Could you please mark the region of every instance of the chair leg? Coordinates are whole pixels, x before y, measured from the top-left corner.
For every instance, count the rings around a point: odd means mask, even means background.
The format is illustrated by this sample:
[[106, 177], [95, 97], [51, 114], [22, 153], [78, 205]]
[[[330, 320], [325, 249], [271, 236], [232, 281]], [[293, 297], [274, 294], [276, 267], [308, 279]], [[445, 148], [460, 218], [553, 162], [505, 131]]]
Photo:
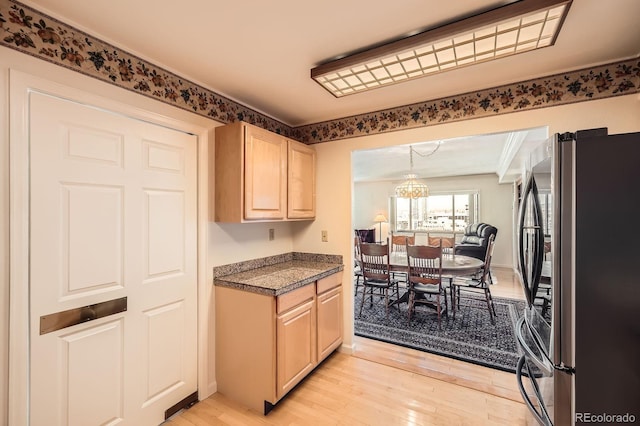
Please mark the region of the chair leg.
[[[449, 283], [448, 287], [450, 295], [452, 306], [453, 317], [455, 320], [455, 304], [453, 290], [453, 278], [451, 277], [449, 277]], [[445, 302], [446, 300], [446, 287], [445, 289]]]
[[400, 304], [399, 300], [400, 300], [399, 288], [399, 284], [400, 283], [396, 282], [396, 296], [395, 303], [399, 313], [400, 312], [401, 312], [399, 304]]
[[443, 289], [443, 295], [445, 307], [445, 311], [447, 315], [447, 318], [449, 315], [449, 311], [448, 304], [447, 300], [446, 289]]
[[541, 315], [544, 317], [546, 314], [549, 308], [549, 301], [547, 298], [543, 298], [543, 303], [541, 311]]
[[414, 303], [415, 295], [413, 292], [409, 291], [408, 304], [408, 318], [410, 322], [412, 315], [414, 307]]
[[385, 304], [386, 318], [388, 318], [389, 312], [389, 289], [387, 286], [384, 290], [385, 298]]
[[487, 290], [492, 311], [493, 311], [494, 319], [497, 315], [496, 314], [494, 301], [493, 300], [490, 290], [487, 287]]
[[456, 292], [456, 287], [451, 281], [450, 286], [450, 294], [452, 306], [453, 314], [453, 318], [455, 321], [456, 313], [456, 295], [455, 290]]
[[485, 295], [485, 298], [487, 305], [490, 317], [492, 324], [495, 324], [495, 319], [494, 317], [495, 313], [492, 309], [492, 302], [490, 299], [490, 294], [487, 288], [486, 287], [484, 291]]
[[361, 304], [360, 308], [359, 317], [361, 317], [362, 312], [366, 297], [366, 293], [367, 287], [368, 286], [364, 285], [363, 290], [363, 292]]

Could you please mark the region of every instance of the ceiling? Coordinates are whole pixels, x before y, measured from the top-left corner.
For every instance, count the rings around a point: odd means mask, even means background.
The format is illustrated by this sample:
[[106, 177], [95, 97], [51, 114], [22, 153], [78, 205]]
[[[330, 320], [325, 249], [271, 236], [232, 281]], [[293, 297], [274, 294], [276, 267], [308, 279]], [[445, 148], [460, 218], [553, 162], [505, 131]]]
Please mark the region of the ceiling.
[[122, 0], [100, 1], [72, 0], [22, 0], [27, 4], [199, 84], [294, 127], [468, 92], [638, 56], [640, 52], [640, 0], [617, 0], [613, 2], [598, 0], [575, 0], [554, 46], [378, 89], [337, 99], [310, 78], [310, 69], [325, 61], [420, 30], [434, 27], [509, 3], [514, 0], [472, 0], [443, 2], [439, 0], [400, 0], [393, 2], [373, 2], [369, 0], [329, 0], [310, 2], [297, 0], [251, 1], [184, 0], [180, 2], [161, 0]]
[[[115, 0], [99, 2], [80, 0], [23, 0], [24, 3], [196, 83], [294, 127], [415, 103], [640, 56], [640, 1], [574, 0], [554, 46], [442, 73], [337, 99], [310, 78], [310, 69], [328, 60], [418, 31], [434, 27], [509, 3], [514, 0], [472, 0], [443, 2], [439, 0], [400, 0], [393, 2], [373, 2], [369, 0], [325, 0], [321, 2], [307, 2], [298, 0], [244, 1], [184, 0], [180, 2], [161, 0]], [[521, 134], [489, 135], [445, 141], [433, 156], [422, 158], [414, 155], [415, 171], [425, 177], [467, 174], [497, 173], [501, 181], [509, 181], [527, 154], [526, 149], [545, 140], [546, 132], [538, 130]], [[363, 152], [354, 156], [354, 177], [357, 181], [401, 178], [409, 171], [408, 150], [406, 146]], [[432, 145], [414, 145], [417, 150], [430, 152]], [[521, 141], [518, 147], [507, 141]]]
[[[548, 137], [547, 128], [535, 128], [514, 132], [480, 135], [452, 139], [431, 141], [408, 145], [396, 146], [367, 150], [354, 151], [352, 158], [352, 172], [354, 182], [381, 181], [389, 180], [393, 181], [404, 180], [405, 175], [411, 171], [423, 179], [452, 176], [488, 174], [497, 174], [500, 183], [512, 182], [521, 175], [524, 165], [530, 161], [530, 154], [544, 144]], [[413, 168], [410, 167], [410, 146], [414, 149], [413, 160]]]

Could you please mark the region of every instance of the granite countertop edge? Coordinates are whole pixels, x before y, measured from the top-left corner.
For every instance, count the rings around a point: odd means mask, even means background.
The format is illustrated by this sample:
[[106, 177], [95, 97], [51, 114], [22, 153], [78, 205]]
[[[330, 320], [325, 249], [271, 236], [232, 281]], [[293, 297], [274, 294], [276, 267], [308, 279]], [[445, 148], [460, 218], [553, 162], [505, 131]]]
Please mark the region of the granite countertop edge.
[[341, 265], [335, 265], [334, 267], [322, 271], [316, 274], [297, 281], [292, 281], [284, 285], [277, 288], [271, 288], [240, 282], [235, 280], [231, 277], [221, 277], [214, 279], [214, 285], [219, 286], [234, 288], [239, 290], [271, 296], [279, 296], [305, 286], [318, 280], [334, 274], [343, 270], [345, 266]]
[[287, 293], [344, 270], [342, 256], [294, 252], [226, 265], [214, 268], [214, 285], [270, 296], [279, 296]]

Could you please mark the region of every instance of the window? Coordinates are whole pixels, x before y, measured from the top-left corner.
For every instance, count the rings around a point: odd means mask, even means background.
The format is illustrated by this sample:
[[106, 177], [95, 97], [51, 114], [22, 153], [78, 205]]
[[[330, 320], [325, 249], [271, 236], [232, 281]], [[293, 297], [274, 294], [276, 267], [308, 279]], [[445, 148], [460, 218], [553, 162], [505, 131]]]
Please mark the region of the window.
[[391, 217], [394, 222], [392, 226], [397, 231], [425, 231], [448, 232], [452, 233], [463, 232], [467, 225], [478, 221], [478, 192], [466, 192], [462, 193], [451, 193], [435, 194], [425, 198], [412, 199], [391, 197]]

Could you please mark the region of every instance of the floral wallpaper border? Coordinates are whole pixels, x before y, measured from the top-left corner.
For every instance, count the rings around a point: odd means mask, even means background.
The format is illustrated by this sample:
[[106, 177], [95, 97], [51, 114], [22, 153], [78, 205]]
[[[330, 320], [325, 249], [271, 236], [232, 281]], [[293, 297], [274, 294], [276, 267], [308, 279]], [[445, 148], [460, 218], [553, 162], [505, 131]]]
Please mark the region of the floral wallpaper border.
[[453, 96], [293, 128], [285, 124], [152, 64], [14, 0], [0, 0], [0, 44], [13, 49], [166, 103], [224, 123], [242, 120], [309, 144], [320, 143], [414, 128], [592, 100], [640, 92], [640, 59], [635, 58], [604, 65]]
[[640, 92], [640, 59], [632, 59], [597, 67], [545, 77], [484, 90], [363, 114], [294, 128], [293, 137], [311, 144], [414, 128], [472, 119], [604, 98]]

